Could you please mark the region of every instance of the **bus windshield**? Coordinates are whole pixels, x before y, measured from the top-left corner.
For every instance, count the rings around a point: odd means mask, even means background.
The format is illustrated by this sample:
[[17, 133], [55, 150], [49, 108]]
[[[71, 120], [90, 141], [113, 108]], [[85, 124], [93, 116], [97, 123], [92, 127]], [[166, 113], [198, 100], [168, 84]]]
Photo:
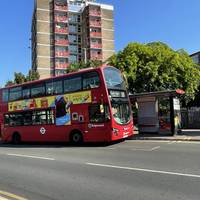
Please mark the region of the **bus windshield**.
[[118, 103], [114, 102], [116, 103], [112, 103], [112, 113], [115, 120], [118, 124], [125, 124], [129, 123], [129, 122], [131, 118], [131, 116], [130, 107], [128, 103]]
[[117, 69], [110, 67], [104, 69], [104, 74], [107, 87], [111, 89], [119, 89], [126, 90], [126, 87], [125, 82], [120, 71]]

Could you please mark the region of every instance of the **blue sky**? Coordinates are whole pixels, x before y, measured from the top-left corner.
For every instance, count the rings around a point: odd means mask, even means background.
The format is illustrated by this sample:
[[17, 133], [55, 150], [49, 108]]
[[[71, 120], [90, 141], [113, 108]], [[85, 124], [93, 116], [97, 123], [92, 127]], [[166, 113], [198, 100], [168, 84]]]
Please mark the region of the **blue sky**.
[[[182, 48], [184, 48], [189, 54], [200, 50], [200, 10], [199, 12], [200, 4], [200, 0], [121, 0], [98, 0], [98, 2], [110, 4], [114, 5], [115, 11], [114, 10], [115, 22], [115, 47], [116, 51], [123, 49], [129, 42], [135, 42], [146, 43], [154, 41], [161, 41], [166, 43], [176, 50]], [[0, 86], [3, 86], [7, 80], [12, 79], [15, 71], [18, 72], [27, 73], [31, 66], [31, 48], [30, 50], [31, 43], [30, 39], [31, 35], [31, 23], [34, 0], [19, 0], [17, 1], [13, 0], [11, 1], [1, 1], [1, 8], [0, 17], [1, 21], [0, 32]]]

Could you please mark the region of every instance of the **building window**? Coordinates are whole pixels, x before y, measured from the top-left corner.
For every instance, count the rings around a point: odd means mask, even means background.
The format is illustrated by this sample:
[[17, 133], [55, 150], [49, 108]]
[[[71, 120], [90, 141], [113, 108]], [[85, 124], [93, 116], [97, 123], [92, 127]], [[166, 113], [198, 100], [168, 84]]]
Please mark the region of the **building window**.
[[78, 18], [78, 16], [76, 15], [69, 15], [69, 21], [72, 22], [77, 22]]
[[77, 61], [77, 56], [75, 55], [70, 55], [69, 58], [69, 62], [72, 63], [76, 63]]
[[68, 48], [66, 47], [55, 47], [55, 51], [60, 51], [58, 52], [63, 51], [68, 51]]
[[69, 35], [69, 42], [73, 42], [71, 43], [75, 42], [76, 44], [77, 40], [77, 36], [75, 35]]
[[69, 48], [70, 52], [75, 52], [76, 54], [78, 47], [77, 49], [77, 45], [70, 45]]
[[72, 24], [70, 25], [69, 26], [69, 32], [76, 33], [77, 33], [77, 26]]

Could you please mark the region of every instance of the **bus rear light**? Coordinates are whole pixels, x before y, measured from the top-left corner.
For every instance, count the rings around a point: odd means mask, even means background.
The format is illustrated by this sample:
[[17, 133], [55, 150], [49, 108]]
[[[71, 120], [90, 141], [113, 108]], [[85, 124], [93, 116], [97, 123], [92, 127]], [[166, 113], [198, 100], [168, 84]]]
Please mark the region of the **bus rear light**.
[[119, 130], [117, 128], [113, 128], [113, 132], [115, 136], [118, 136]]

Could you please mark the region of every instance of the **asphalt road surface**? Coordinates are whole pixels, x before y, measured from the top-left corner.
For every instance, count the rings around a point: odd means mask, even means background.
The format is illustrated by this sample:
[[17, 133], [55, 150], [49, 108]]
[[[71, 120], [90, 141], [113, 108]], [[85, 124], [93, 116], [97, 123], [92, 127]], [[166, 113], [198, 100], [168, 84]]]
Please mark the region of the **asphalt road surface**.
[[0, 200], [15, 199], [22, 200], [26, 199], [35, 200], [130, 200], [192, 200], [200, 200], [200, 143], [191, 142], [159, 141], [136, 141], [131, 140], [106, 146], [102, 145], [87, 145], [80, 147], [75, 147], [67, 145], [53, 144], [54, 145], [23, 144], [18, 146], [6, 145], [0, 144]]

